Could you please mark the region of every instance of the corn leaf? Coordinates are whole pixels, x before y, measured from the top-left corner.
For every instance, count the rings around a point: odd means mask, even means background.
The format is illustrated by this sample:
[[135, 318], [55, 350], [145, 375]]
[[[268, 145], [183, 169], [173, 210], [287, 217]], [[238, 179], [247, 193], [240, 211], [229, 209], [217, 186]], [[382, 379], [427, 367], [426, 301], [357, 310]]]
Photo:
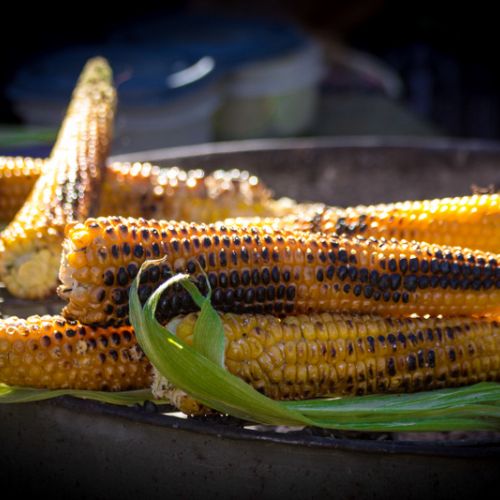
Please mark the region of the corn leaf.
[[115, 392], [65, 389], [58, 390], [40, 389], [24, 387], [15, 387], [0, 383], [0, 404], [5, 403], [25, 403], [45, 400], [65, 396], [71, 396], [79, 398], [94, 400], [107, 403], [119, 405], [129, 405], [140, 404], [154, 399], [150, 389]]

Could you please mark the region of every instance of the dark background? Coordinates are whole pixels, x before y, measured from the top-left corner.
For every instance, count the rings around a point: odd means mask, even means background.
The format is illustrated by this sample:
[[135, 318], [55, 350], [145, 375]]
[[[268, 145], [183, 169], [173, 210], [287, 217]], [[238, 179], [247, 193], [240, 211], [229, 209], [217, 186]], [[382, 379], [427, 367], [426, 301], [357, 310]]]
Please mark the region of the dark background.
[[325, 41], [340, 41], [378, 57], [396, 70], [404, 82], [403, 105], [416, 115], [436, 127], [440, 134], [461, 137], [500, 138], [500, 58], [498, 54], [498, 20], [491, 7], [487, 8], [483, 2], [414, 2], [371, 0], [320, 2], [316, 0], [193, 1], [162, 2], [146, 0], [128, 5], [115, 3], [91, 1], [67, 3], [62, 7], [42, 2], [30, 4], [23, 2], [9, 3], [9, 13], [3, 12], [0, 33], [2, 48], [2, 63], [0, 67], [0, 123], [19, 123], [19, 118], [15, 116], [5, 95], [5, 88], [17, 69], [36, 55], [77, 42], [99, 42], [124, 21], [130, 21], [147, 14], [165, 15], [185, 9], [218, 8], [225, 12], [237, 11], [288, 18], [297, 22], [314, 35]]

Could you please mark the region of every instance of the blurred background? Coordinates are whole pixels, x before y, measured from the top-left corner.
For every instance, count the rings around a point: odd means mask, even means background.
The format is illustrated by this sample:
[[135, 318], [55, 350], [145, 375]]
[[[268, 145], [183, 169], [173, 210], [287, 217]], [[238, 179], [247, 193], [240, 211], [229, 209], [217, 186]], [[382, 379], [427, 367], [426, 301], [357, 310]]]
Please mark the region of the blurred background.
[[364, 0], [320, 2], [316, 0], [220, 0], [157, 2], [144, 0], [134, 6], [112, 11], [100, 2], [89, 0], [83, 4], [67, 5], [65, 12], [51, 10], [44, 3], [10, 5], [9, 19], [5, 18], [0, 35], [3, 49], [0, 82], [0, 154], [48, 154], [77, 77], [87, 58], [98, 54], [106, 56], [113, 66], [119, 97], [114, 154], [205, 142], [270, 137], [370, 135], [383, 136], [444, 136], [495, 139], [500, 137], [500, 64], [497, 54], [496, 17], [479, 3], [473, 8], [445, 2]]

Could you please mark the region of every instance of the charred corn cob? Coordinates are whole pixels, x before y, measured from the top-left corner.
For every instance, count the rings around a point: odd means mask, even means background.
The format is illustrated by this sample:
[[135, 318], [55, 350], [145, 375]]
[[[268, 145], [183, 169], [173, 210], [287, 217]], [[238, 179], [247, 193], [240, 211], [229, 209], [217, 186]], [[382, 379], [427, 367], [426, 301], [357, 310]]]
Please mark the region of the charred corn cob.
[[2, 234], [2, 251], [0, 257], [0, 275], [12, 295], [27, 298], [41, 298], [56, 288], [63, 230], [66, 223], [84, 219], [93, 213], [99, 190], [102, 173], [109, 147], [114, 109], [115, 93], [111, 81], [111, 70], [104, 60], [97, 58], [90, 61], [84, 69], [77, 85], [53, 151], [29, 197], [15, 218]]
[[[500, 381], [500, 326], [497, 321], [477, 320], [467, 318], [429, 319], [386, 319], [372, 315], [361, 315], [324, 313], [311, 315], [289, 316], [281, 319], [268, 315], [247, 315], [223, 314], [222, 318], [226, 337], [225, 364], [228, 371], [241, 378], [266, 395], [275, 399], [303, 399], [334, 395], [360, 395], [374, 393], [410, 392], [471, 384], [484, 380]], [[175, 318], [170, 324], [170, 330], [187, 343], [192, 344], [194, 326], [198, 312], [182, 318]], [[156, 393], [164, 385], [155, 373]], [[179, 400], [187, 408], [185, 400]]]
[[152, 380], [151, 366], [136, 341], [132, 327], [110, 328], [93, 328], [74, 321], [69, 321], [60, 316], [32, 316], [27, 319], [12, 317], [0, 321], [0, 381], [10, 385], [54, 389], [65, 388], [95, 390], [126, 390], [150, 387]]
[[[170, 168], [162, 168], [146, 163], [113, 163], [108, 166], [102, 186], [99, 214], [103, 216], [115, 215], [150, 218], [159, 218], [207, 222], [211, 222], [233, 216], [279, 216], [295, 211], [295, 204], [289, 200], [273, 200], [270, 192], [259, 179], [245, 171], [219, 171], [206, 175], [202, 170], [184, 171], [176, 167]], [[39, 159], [0, 157], [0, 222], [9, 222], [21, 207], [42, 171], [45, 160]]]
[[[165, 258], [162, 262], [156, 263], [142, 274], [139, 289], [139, 297], [143, 303], [158, 285], [176, 272], [189, 272], [204, 294], [207, 290], [203, 269], [213, 290], [212, 301], [217, 309], [228, 312], [249, 312], [282, 314], [337, 311], [374, 312], [389, 316], [405, 316], [413, 313], [439, 315], [479, 314], [500, 312], [500, 270], [497, 255], [451, 247], [441, 247], [415, 242], [404, 242], [287, 232], [258, 227], [226, 226], [220, 223], [209, 225], [113, 217], [88, 220], [84, 223], [75, 223], [67, 226], [60, 275], [59, 296], [69, 301], [64, 310], [65, 316], [90, 324], [120, 324], [128, 321], [128, 294], [130, 285], [144, 260]], [[186, 291], [178, 286], [165, 292], [159, 306], [159, 319], [164, 320], [195, 308]]]
[[15, 157], [0, 157], [0, 223], [6, 223], [10, 222], [26, 200], [41, 172], [44, 164], [44, 160], [38, 159]]
[[332, 207], [302, 211], [296, 215], [275, 221], [267, 220], [262, 223], [309, 231], [318, 231], [349, 236], [356, 235], [379, 237], [424, 241], [435, 244], [473, 248], [496, 253], [500, 253], [500, 194], [485, 194], [469, 196], [366, 206], [361, 206], [343, 209]]

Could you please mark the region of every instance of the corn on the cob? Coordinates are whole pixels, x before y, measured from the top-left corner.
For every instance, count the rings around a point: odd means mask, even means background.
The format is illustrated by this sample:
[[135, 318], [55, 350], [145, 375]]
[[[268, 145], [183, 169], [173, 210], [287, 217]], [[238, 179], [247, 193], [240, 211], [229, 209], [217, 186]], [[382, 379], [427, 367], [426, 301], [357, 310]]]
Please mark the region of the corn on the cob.
[[137, 342], [132, 327], [110, 328], [94, 328], [64, 319], [62, 316], [32, 316], [27, 319], [12, 317], [0, 321], [0, 381], [10, 385], [54, 389], [64, 388], [94, 390], [125, 390], [150, 387], [152, 380], [152, 372], [150, 364]]
[[110, 143], [115, 97], [111, 81], [111, 70], [104, 60], [97, 58], [90, 61], [84, 69], [76, 88], [52, 154], [29, 197], [15, 218], [2, 234], [2, 253], [0, 257], [0, 275], [11, 293], [19, 297], [36, 298], [45, 296], [56, 287], [63, 231], [66, 223], [84, 219], [93, 213], [103, 170]]
[[[61, 265], [59, 295], [69, 301], [63, 312], [66, 316], [90, 324], [120, 324], [128, 321], [128, 290], [144, 260], [166, 258], [143, 273], [139, 289], [140, 300], [144, 302], [156, 287], [174, 272], [189, 272], [203, 291], [207, 292], [201, 268], [206, 272], [213, 291], [212, 300], [215, 307], [226, 312], [262, 312], [280, 314], [341, 311], [374, 312], [389, 316], [401, 316], [413, 314], [452, 315], [494, 313], [500, 311], [500, 272], [498, 255], [414, 242], [403, 242], [278, 231], [269, 228], [236, 226], [228, 227], [220, 223], [209, 225], [113, 217], [93, 219], [67, 226]], [[166, 292], [159, 305], [159, 319], [164, 320], [180, 313], [193, 311], [194, 304], [187, 293], [179, 285]]]
[[380, 237], [422, 241], [443, 245], [473, 248], [500, 254], [500, 194], [484, 194], [469, 196], [366, 206], [360, 206], [343, 209], [334, 207], [327, 207], [302, 211], [300, 205], [296, 206], [302, 212], [282, 219], [262, 221], [262, 223], [308, 231], [320, 231], [328, 234], [335, 233], [348, 236], [357, 235], [380, 238]]
[[41, 172], [44, 164], [44, 160], [18, 157], [0, 157], [0, 222], [5, 223], [9, 223], [26, 200]]
[[[200, 222], [211, 222], [233, 216], [279, 216], [295, 211], [295, 204], [291, 201], [271, 199], [271, 192], [259, 179], [245, 171], [234, 170], [225, 172], [220, 170], [207, 175], [202, 170], [184, 171], [176, 167], [170, 168], [162, 168], [146, 163], [136, 163], [132, 164], [116, 162], [108, 165], [102, 186], [99, 211], [100, 216], [118, 215], [136, 217], [186, 220]], [[41, 159], [0, 157], [0, 222], [9, 222], [21, 207], [41, 173], [45, 160]]]
[[[374, 393], [410, 392], [471, 384], [487, 380], [500, 380], [500, 324], [496, 321], [465, 318], [387, 319], [371, 315], [338, 314], [324, 313], [315, 315], [288, 316], [282, 319], [267, 315], [247, 315], [223, 314], [222, 319], [226, 338], [225, 364], [228, 371], [249, 383], [256, 389], [274, 399], [303, 399], [334, 395], [360, 395]], [[192, 344], [194, 324], [199, 313], [194, 313], [182, 318], [175, 318], [168, 328], [187, 343]], [[154, 380], [157, 389], [162, 386], [161, 382]]]

